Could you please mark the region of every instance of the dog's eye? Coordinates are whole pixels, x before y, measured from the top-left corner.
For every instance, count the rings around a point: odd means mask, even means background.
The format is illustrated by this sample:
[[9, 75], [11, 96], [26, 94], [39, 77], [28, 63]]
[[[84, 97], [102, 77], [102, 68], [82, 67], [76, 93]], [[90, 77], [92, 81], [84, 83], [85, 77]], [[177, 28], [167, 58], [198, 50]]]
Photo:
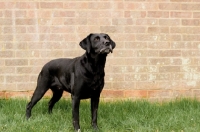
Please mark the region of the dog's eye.
[[107, 36], [103, 37], [107, 40], [109, 40], [109, 37]]
[[99, 41], [100, 39], [101, 38], [98, 37], [94, 38], [94, 41]]

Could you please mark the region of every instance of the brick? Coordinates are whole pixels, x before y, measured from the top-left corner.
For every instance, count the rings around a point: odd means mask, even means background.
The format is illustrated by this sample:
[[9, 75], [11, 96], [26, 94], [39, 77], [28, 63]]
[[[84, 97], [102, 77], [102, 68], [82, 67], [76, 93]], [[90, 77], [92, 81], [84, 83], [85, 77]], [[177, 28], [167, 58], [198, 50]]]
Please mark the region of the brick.
[[147, 98], [148, 96], [147, 92], [148, 94], [147, 90], [125, 90], [124, 93], [125, 98]]
[[16, 87], [16, 90], [19, 91], [24, 91], [22, 90], [26, 89], [26, 91], [35, 90], [36, 86], [36, 85], [37, 84], [33, 83], [28, 82], [30, 83], [23, 82], [22, 83], [18, 83]]
[[148, 91], [148, 94], [149, 98], [155, 98], [156, 97], [161, 98], [168, 97], [168, 99], [171, 95], [172, 96], [171, 90], [150, 90], [152, 91]]
[[[77, 30], [79, 33], [85, 33], [89, 34], [91, 32], [95, 32], [99, 31], [100, 33], [100, 29], [99, 26], [94, 26], [90, 25], [92, 26], [78, 26], [77, 29], [75, 29], [74, 30], [75, 33], [75, 30]], [[73, 31], [73, 30], [72, 29], [72, 31]]]
[[129, 2], [124, 2], [123, 4], [123, 8], [127, 9], [128, 10], [135, 10], [135, 5], [136, 7], [135, 3]]
[[193, 96], [197, 98], [198, 97], [200, 97], [200, 90], [196, 89], [194, 90], [193, 91]]
[[125, 57], [136, 56], [136, 52], [132, 50], [127, 50], [129, 49], [125, 50], [118, 50], [114, 51], [117, 53], [112, 56], [116, 57]]
[[125, 64], [128, 65], [147, 65], [147, 59], [145, 58], [133, 58], [129, 59], [129, 58], [124, 61], [126, 61]]
[[[51, 18], [53, 15], [52, 11], [48, 10], [40, 10], [36, 12], [34, 9], [34, 12], [32, 12], [33, 15], [30, 14], [30, 16], [36, 16], [34, 17], [44, 18], [42, 19], [47, 18]], [[31, 13], [31, 12], [30, 11], [30, 13]]]
[[135, 89], [136, 87], [135, 86], [135, 82], [130, 81], [126, 82], [128, 81], [124, 82], [113, 82], [113, 88], [116, 89]]
[[0, 2], [0, 9], [10, 9], [15, 8], [15, 2]]
[[3, 17], [3, 11], [0, 11], [0, 17]]
[[178, 65], [176, 66], [181, 65], [182, 65], [182, 59], [178, 58], [170, 58], [170, 65], [176, 65], [174, 66]]
[[187, 26], [199, 26], [200, 24], [200, 20], [198, 19], [182, 19], [182, 25]]
[[41, 55], [42, 58], [54, 57], [55, 59], [55, 57], [58, 58], [63, 57], [63, 51], [61, 50], [54, 50], [50, 51], [42, 52]]
[[100, 28], [101, 32], [110, 33], [120, 33], [123, 29], [122, 28], [124, 27], [114, 26], [101, 26]]
[[89, 2], [88, 5], [88, 9], [110, 9], [111, 7], [111, 3], [109, 2], [103, 1], [105, 2]]
[[134, 81], [147, 81], [147, 74], [127, 74], [125, 77], [125, 81], [129, 82]]
[[172, 26], [176, 26], [181, 25], [181, 20], [179, 19], [159, 19], [159, 25]]
[[193, 33], [194, 28], [192, 27], [171, 27], [170, 29], [170, 33], [189, 33], [189, 34]]
[[5, 92], [1, 92], [0, 90], [0, 98], [3, 99], [5, 98]]
[[158, 25], [159, 24], [159, 20], [157, 19], [137, 19], [136, 21], [136, 25]]
[[63, 3], [61, 2], [40, 2], [40, 7], [44, 9], [62, 9], [63, 7]]
[[182, 11], [183, 10], [191, 10], [195, 11], [196, 10], [200, 10], [199, 7], [200, 9], [200, 4], [195, 3], [197, 4], [191, 3], [193, 4], [181, 4]]
[[111, 17], [116, 18], [118, 18], [121, 17], [119, 18], [124, 17], [124, 12], [120, 11], [114, 11], [116, 12], [111, 12]]
[[77, 56], [81, 56], [79, 55], [84, 54], [85, 51], [81, 50], [82, 51], [78, 50], [75, 50], [71, 51], [64, 51], [64, 53], [63, 53], [65, 57], [73, 58]]
[[4, 35], [0, 35], [0, 41], [6, 41], [4, 42], [9, 41], [13, 41], [13, 35], [8, 34], [10, 35], [5, 34]]
[[147, 17], [152, 18], [169, 18], [169, 12], [163, 11], [148, 11], [147, 13]]
[[52, 23], [51, 21], [52, 25], [64, 25], [64, 18], [53, 18], [51, 19]]
[[26, 16], [27, 12], [25, 11], [15, 11], [15, 17], [18, 18], [25, 18], [27, 15]]
[[172, 2], [192, 2], [192, 0], [169, 0]]
[[200, 40], [199, 35], [184, 35], [182, 36], [184, 41], [199, 41]]
[[125, 11], [125, 18], [129, 17], [127, 18], [131, 17], [132, 18], [145, 18], [146, 16], [146, 12], [144, 11], [133, 11], [135, 12], [131, 11]]
[[11, 83], [7, 84], [3, 83], [2, 85], [0, 82], [0, 91], [15, 91], [16, 89], [16, 84]]
[[[126, 33], [124, 34], [116, 35], [115, 37], [113, 34], [112, 38], [114, 40], [116, 41], [114, 42], [120, 41], [120, 43], [121, 45], [123, 40], [128, 41], [135, 41], [135, 34], [133, 33]], [[110, 29], [105, 29], [105, 31], [108, 30]], [[120, 34], [120, 29], [118, 31]], [[112, 34], [112, 33], [107, 32], [110, 34]], [[119, 44], [118, 48], [120, 46]], [[105, 27], [104, 26], [104, 28], [105, 28]], [[122, 28], [123, 28], [123, 27], [122, 26]]]
[[15, 73], [15, 67], [7, 67], [3, 66], [5, 67], [0, 67], [0, 73], [3, 74], [11, 74]]
[[67, 18], [64, 20], [64, 25], [87, 25], [87, 19], [85, 18], [69, 18], [71, 19]]
[[29, 82], [29, 77], [28, 79], [27, 75], [22, 75], [24, 76], [20, 75], [22, 76], [17, 76], [9, 75], [11, 76], [6, 76], [5, 79], [6, 79], [6, 83], [16, 83], [25, 82]]
[[200, 18], [200, 12], [193, 12], [193, 17], [196, 18]]
[[45, 26], [35, 27], [37, 26], [28, 26], [26, 30], [27, 33], [37, 33], [35, 34], [44, 33], [50, 33], [50, 29], [51, 30], [49, 27]]
[[17, 67], [16, 69], [16, 73], [19, 74], [26, 74], [35, 73], [36, 74], [40, 72], [41, 68], [42, 67]]
[[170, 15], [170, 17], [175, 18], [192, 18], [192, 13], [190, 12], [171, 12]]
[[12, 25], [12, 20], [10, 19], [0, 18], [0, 25]]
[[124, 30], [126, 34], [127, 33], [145, 33], [146, 32], [146, 28], [145, 27], [133, 26], [126, 26]]
[[182, 56], [185, 57], [199, 57], [200, 55], [200, 51], [198, 50], [183, 50], [182, 52]]
[[193, 27], [192, 30], [193, 35], [194, 34], [198, 34], [200, 31], [200, 27]]
[[[95, 19], [88, 19], [88, 25], [97, 25], [94, 23], [98, 23], [98, 25], [103, 25], [108, 26], [112, 24], [112, 20], [110, 19], [106, 19], [105, 21], [105, 18], [99, 18], [97, 22]], [[98, 30], [97, 28], [96, 30]], [[91, 20], [92, 20], [92, 21], [91, 22]]]
[[33, 50], [31, 51], [16, 51], [15, 54], [16, 58], [25, 58], [38, 57], [36, 58], [40, 57], [40, 55], [39, 51]]
[[169, 27], [148, 27], [148, 33], [169, 33]]
[[16, 19], [16, 22], [15, 20], [16, 25], [35, 25], [37, 23], [35, 19]]
[[105, 80], [117, 82], [118, 81], [125, 81], [125, 79], [124, 75], [118, 74], [119, 75], [115, 74], [109, 74], [108, 71], [105, 77]]
[[28, 34], [20, 35], [22, 34], [18, 34], [16, 35], [15, 36], [15, 40], [18, 41], [22, 41], [20, 42], [25, 41], [39, 41], [39, 36], [34, 34]]
[[179, 3], [159, 3], [159, 9], [162, 10], [180, 10], [181, 8], [181, 4]]
[[119, 19], [112, 19], [112, 24], [115, 25], [133, 25], [133, 23], [134, 23], [132, 19], [121, 19], [117, 18]]
[[139, 41], [154, 41], [158, 40], [158, 36], [157, 35], [153, 35], [141, 34], [143, 35], [138, 34], [137, 36], [136, 34], [136, 40]]
[[148, 67], [146, 66], [131, 66], [127, 68], [128, 72], [130, 72], [143, 73], [148, 72]]
[[0, 76], [0, 83], [4, 83], [5, 81], [4, 82], [5, 78], [4, 80], [5, 77], [4, 76]]
[[106, 98], [124, 98], [124, 94], [123, 90], [106, 90], [104, 89], [101, 94], [101, 97]]
[[22, 26], [18, 27], [6, 27], [8, 26], [4, 27], [4, 31], [2, 31], [6, 34], [19, 33], [26, 33], [26, 27], [20, 27]]
[[11, 16], [15, 17], [15, 12], [14, 12], [10, 10], [5, 10], [4, 13], [4, 17], [9, 18], [13, 17]]
[[147, 43], [145, 42], [125, 42], [125, 48], [128, 49], [143, 49], [147, 48]]
[[16, 2], [16, 8], [19, 9], [30, 9], [28, 10], [33, 9], [38, 9], [39, 7], [39, 3], [37, 2]]
[[68, 2], [64, 2], [63, 7], [65, 9], [82, 9], [82, 10], [90, 8], [89, 7], [89, 3], [87, 2], [81, 2], [83, 1], [75, 2], [70, 1]]
[[54, 17], [75, 17], [75, 12], [73, 11], [54, 11], [53, 16]]
[[0, 51], [0, 58], [7, 58], [14, 57], [14, 52], [12, 51]]
[[155, 82], [151, 81], [139, 81], [137, 82], [136, 83], [136, 89], [146, 90], [155, 89], [159, 89], [159, 85], [158, 87], [157, 84]]
[[170, 59], [168, 58], [149, 58], [148, 61], [149, 64], [152, 65], [169, 65], [170, 63]]
[[190, 49], [192, 47], [192, 43], [190, 42], [172, 42], [171, 44], [171, 48], [174, 49]]
[[180, 72], [180, 66], [161, 66], [160, 68], [159, 66], [159, 71], [162, 72]]
[[8, 66], [24, 66], [28, 65], [28, 60], [26, 59], [13, 59], [15, 60], [11, 59], [13, 60], [8, 59], [6, 60], [5, 61], [5, 65]]
[[191, 47], [195, 49], [199, 49], [200, 48], [200, 44], [197, 42], [193, 42], [193, 45], [189, 47]]
[[159, 52], [155, 50], [146, 50], [148, 51], [143, 50], [139, 50], [138, 52], [137, 50], [137, 56], [140, 57], [158, 57], [159, 56]]
[[17, 42], [13, 43], [6, 43], [5, 45], [5, 49], [9, 50], [8, 49], [10, 50], [17, 49], [21, 50], [19, 49], [27, 49], [27, 45], [26, 42], [20, 43], [22, 42], [17, 43]]
[[164, 51], [160, 51], [160, 57], [180, 57], [181, 55], [181, 50], [162, 50]]
[[150, 49], [169, 49], [170, 47], [170, 43], [168, 42], [149, 42], [147, 47]]

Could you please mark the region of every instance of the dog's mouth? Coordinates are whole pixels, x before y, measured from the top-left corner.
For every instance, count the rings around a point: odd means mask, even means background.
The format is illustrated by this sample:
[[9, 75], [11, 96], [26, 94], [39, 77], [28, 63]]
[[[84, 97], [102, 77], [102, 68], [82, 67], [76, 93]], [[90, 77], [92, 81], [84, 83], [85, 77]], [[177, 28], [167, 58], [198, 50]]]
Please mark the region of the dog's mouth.
[[113, 52], [111, 44], [109, 47], [105, 47], [101, 49], [99, 53], [102, 54], [109, 54], [111, 52], [112, 53]]

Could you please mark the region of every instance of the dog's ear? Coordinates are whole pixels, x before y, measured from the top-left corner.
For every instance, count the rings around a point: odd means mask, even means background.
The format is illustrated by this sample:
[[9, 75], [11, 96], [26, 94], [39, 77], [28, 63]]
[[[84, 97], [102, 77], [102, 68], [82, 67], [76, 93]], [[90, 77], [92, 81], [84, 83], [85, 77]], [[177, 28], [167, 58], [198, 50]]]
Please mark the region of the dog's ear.
[[80, 46], [89, 53], [90, 53], [91, 47], [90, 36], [93, 34], [91, 34], [89, 35], [79, 43]]
[[114, 49], [116, 46], [115, 42], [110, 38], [108, 34], [106, 34], [109, 38], [111, 42], [112, 49]]

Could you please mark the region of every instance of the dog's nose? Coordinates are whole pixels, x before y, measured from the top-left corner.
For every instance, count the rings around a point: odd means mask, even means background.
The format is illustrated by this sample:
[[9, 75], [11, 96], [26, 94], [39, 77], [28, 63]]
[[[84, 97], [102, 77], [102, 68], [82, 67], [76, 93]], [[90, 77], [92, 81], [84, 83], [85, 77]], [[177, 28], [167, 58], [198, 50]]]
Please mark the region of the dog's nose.
[[103, 43], [107, 46], [109, 46], [110, 42], [108, 41], [106, 41]]

